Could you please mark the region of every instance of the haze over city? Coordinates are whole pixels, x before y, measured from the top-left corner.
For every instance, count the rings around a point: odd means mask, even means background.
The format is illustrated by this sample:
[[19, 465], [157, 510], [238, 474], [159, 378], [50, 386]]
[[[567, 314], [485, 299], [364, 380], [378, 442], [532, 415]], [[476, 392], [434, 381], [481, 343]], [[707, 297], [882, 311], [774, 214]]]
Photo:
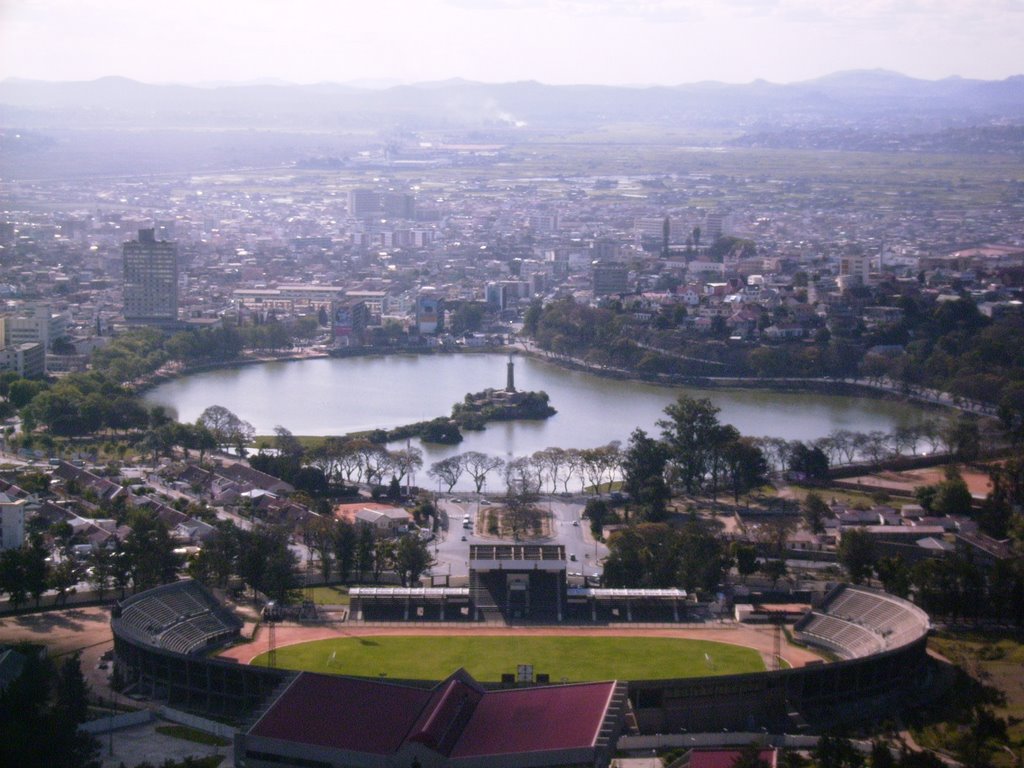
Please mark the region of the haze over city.
[[369, 86], [459, 78], [489, 82], [532, 80], [553, 84], [667, 85], [708, 80], [739, 83], [761, 79], [782, 83], [811, 79], [841, 70], [882, 68], [925, 79], [952, 77], [1001, 79], [1021, 72], [1020, 40], [1024, 39], [1024, 5], [1016, 0], [833, 0], [576, 0], [382, 0], [372, 3], [303, 0], [285, 5], [271, 0], [152, 2], [121, 0], [5, 0], [0, 5], [0, 76], [48, 80], [83, 80], [115, 75], [153, 83], [216, 83], [278, 80], [297, 83], [354, 82]]
[[1023, 0], [0, 0], [0, 765], [84, 768], [519, 768], [1024, 768], [1024, 55]]

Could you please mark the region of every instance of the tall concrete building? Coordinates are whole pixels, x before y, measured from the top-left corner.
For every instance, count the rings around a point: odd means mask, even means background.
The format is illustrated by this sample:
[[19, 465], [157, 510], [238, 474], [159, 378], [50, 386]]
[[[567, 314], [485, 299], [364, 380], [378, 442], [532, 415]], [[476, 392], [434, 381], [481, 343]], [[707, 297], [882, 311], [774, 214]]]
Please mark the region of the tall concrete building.
[[50, 305], [46, 303], [27, 304], [17, 309], [11, 314], [0, 319], [0, 343], [10, 346], [41, 343], [48, 352], [54, 341], [66, 335], [69, 323], [69, 314], [53, 312]]
[[595, 297], [628, 293], [628, 268], [624, 265], [608, 263], [595, 262], [592, 267], [593, 293]]
[[124, 282], [124, 315], [127, 322], [150, 324], [174, 323], [178, 318], [178, 256], [176, 243], [156, 240], [153, 229], [140, 229], [138, 240], [125, 243], [123, 247]]

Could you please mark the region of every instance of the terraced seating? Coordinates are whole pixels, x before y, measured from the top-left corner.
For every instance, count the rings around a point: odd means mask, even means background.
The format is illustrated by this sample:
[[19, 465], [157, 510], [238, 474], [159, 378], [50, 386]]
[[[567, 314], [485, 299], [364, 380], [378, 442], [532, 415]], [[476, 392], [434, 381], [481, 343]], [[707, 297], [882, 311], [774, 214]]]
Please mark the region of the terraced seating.
[[241, 623], [224, 610], [195, 582], [185, 581], [159, 587], [129, 598], [120, 605], [120, 615], [116, 619], [119, 629], [153, 646], [184, 654], [193, 653], [237, 632]]
[[911, 604], [888, 595], [845, 585], [839, 587], [828, 596], [820, 609], [809, 614], [797, 623], [794, 629], [812, 643], [817, 641], [845, 658], [853, 658], [873, 654], [881, 650], [900, 647], [922, 636], [928, 626], [927, 615]]

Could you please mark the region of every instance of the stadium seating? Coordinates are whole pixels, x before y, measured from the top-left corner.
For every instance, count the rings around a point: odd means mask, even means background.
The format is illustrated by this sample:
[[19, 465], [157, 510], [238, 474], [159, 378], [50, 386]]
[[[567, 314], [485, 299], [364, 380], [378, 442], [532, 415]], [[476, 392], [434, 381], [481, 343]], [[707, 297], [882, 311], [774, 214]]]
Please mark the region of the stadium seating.
[[864, 657], [883, 651], [901, 647], [923, 636], [929, 628], [927, 615], [911, 603], [881, 592], [841, 584], [829, 594], [819, 609], [806, 614], [794, 627], [797, 637], [809, 643], [822, 646], [847, 659]]
[[120, 615], [114, 619], [121, 631], [150, 646], [188, 655], [198, 652], [238, 634], [242, 623], [220, 606], [202, 586], [191, 580], [165, 585], [133, 596], [120, 603]]

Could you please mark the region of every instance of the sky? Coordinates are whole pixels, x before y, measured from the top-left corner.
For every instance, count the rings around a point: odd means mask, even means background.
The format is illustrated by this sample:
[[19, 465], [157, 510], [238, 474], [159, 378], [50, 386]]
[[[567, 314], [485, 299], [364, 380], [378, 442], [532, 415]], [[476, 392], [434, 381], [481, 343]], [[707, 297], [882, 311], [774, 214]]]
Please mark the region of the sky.
[[487, 82], [534, 80], [552, 84], [668, 85], [708, 80], [743, 83], [758, 79], [781, 83], [812, 79], [840, 70], [882, 68], [930, 80], [954, 75], [995, 80], [1024, 72], [1024, 0], [163, 0], [0, 0], [0, 76], [50, 80], [86, 80], [113, 75], [154, 83], [208, 83], [277, 80], [300, 83], [368, 81], [422, 82], [456, 77]]

